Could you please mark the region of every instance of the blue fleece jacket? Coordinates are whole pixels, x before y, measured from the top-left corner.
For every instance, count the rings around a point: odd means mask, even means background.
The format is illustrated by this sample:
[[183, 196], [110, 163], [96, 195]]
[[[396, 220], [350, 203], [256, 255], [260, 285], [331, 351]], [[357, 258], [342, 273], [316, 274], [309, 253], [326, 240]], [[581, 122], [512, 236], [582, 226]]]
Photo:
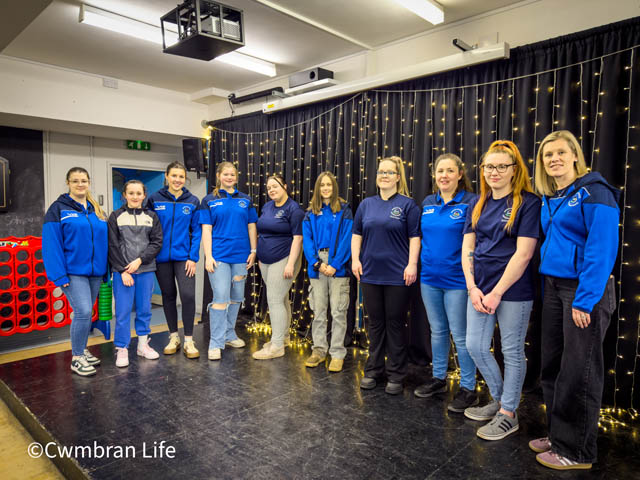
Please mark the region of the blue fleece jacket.
[[560, 278], [577, 279], [578, 285], [572, 307], [589, 314], [602, 297], [617, 256], [619, 219], [620, 213], [617, 203], [620, 193], [616, 188], [610, 186], [600, 174], [594, 172], [577, 179], [573, 184], [558, 192], [552, 197], [542, 196], [541, 222], [545, 239], [541, 249], [540, 273]]
[[87, 202], [87, 208], [74, 200], [67, 194], [63, 194], [50, 206], [45, 215], [42, 233], [42, 250], [44, 265], [48, 279], [58, 287], [69, 283], [68, 275], [91, 276], [101, 276], [106, 278], [107, 270], [108, 246], [108, 232], [106, 220], [101, 220], [95, 213], [94, 206]]
[[191, 260], [198, 263], [201, 237], [201, 228], [199, 222], [199, 210], [200, 200], [183, 186], [182, 193], [177, 199], [170, 192], [166, 186], [149, 196], [146, 206], [158, 216], [162, 227], [163, 237], [162, 248], [155, 261], [162, 264], [171, 261], [182, 261]]
[[[335, 213], [331, 226], [330, 243], [328, 255], [328, 261], [330, 266], [336, 269], [335, 277], [346, 277], [348, 273], [347, 265], [351, 255], [350, 247], [353, 222], [353, 217], [352, 212], [348, 204], [343, 203], [339, 212]], [[320, 248], [317, 243], [320, 236], [318, 230], [319, 216], [331, 213], [331, 209], [323, 209], [320, 215], [316, 215], [310, 210], [306, 212], [302, 225], [303, 235], [303, 250], [308, 263], [307, 271], [309, 278], [315, 279], [319, 278], [319, 272], [313, 269], [313, 265], [319, 261], [318, 252]]]

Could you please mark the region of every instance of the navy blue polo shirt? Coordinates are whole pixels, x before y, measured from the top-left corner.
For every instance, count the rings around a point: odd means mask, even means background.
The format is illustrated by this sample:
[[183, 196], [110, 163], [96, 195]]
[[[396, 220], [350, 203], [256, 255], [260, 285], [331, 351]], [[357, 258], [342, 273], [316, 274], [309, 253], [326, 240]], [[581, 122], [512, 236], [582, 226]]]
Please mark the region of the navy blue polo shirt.
[[360, 257], [363, 272], [360, 282], [383, 285], [404, 285], [404, 272], [409, 260], [409, 238], [420, 237], [420, 210], [413, 199], [400, 194], [396, 194], [385, 201], [378, 195], [364, 199], [359, 205], [354, 219], [353, 234], [362, 235], [362, 243]]
[[[500, 279], [509, 261], [515, 252], [517, 244], [517, 237], [527, 237], [539, 239], [540, 233], [540, 219], [541, 201], [534, 193], [522, 192], [523, 200], [510, 233], [503, 229], [511, 215], [512, 195], [494, 201], [490, 193], [475, 230], [476, 237], [473, 266], [475, 283], [485, 295], [491, 292]], [[523, 274], [503, 295], [502, 300], [509, 301], [528, 301], [534, 299], [534, 291], [531, 262]], [[464, 233], [474, 233], [471, 227], [472, 210], [477, 202], [477, 198], [469, 204]]]
[[461, 251], [463, 234], [469, 203], [476, 198], [475, 194], [463, 190], [457, 193], [451, 201], [445, 203], [439, 193], [427, 196], [422, 203], [421, 225], [422, 237], [421, 260], [421, 271], [420, 278], [422, 283], [438, 288], [447, 289], [466, 289], [466, 283], [461, 264]]
[[259, 233], [257, 253], [259, 261], [268, 264], [276, 263], [289, 255], [294, 235], [302, 235], [302, 222], [304, 218], [304, 212], [296, 201], [288, 197], [286, 202], [278, 208], [273, 200], [265, 204], [257, 223], [258, 235]]
[[232, 264], [245, 263], [250, 253], [251, 247], [248, 232], [248, 224], [257, 222], [257, 214], [249, 196], [236, 190], [231, 194], [221, 189], [217, 195], [210, 194], [203, 198], [200, 207], [200, 224], [212, 225], [212, 255], [215, 260]]

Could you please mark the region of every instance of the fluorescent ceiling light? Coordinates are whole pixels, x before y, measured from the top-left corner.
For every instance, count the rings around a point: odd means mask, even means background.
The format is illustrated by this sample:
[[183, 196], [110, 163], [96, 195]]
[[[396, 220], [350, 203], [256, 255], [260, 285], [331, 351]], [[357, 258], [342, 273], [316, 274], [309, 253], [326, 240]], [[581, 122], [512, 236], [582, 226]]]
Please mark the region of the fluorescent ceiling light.
[[[136, 38], [162, 45], [162, 32], [159, 27], [93, 7], [86, 5], [81, 5], [80, 9], [79, 22]], [[276, 64], [236, 52], [231, 52], [213, 59], [271, 77], [276, 76]], [[177, 33], [165, 29], [165, 39], [167, 48], [178, 41]]]
[[442, 7], [434, 1], [430, 0], [395, 0], [395, 2], [401, 5], [434, 25], [442, 23], [444, 20], [444, 12]]
[[254, 57], [246, 55], [234, 51], [214, 58], [213, 60], [218, 61], [256, 72], [271, 77], [276, 76], [276, 64]]

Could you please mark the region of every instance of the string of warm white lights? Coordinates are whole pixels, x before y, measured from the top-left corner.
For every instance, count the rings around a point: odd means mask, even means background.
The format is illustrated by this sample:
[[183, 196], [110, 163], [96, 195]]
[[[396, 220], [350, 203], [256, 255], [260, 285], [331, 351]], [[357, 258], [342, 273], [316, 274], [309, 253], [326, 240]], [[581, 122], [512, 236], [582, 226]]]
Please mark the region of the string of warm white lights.
[[[375, 188], [372, 176], [376, 166], [374, 159], [394, 154], [404, 157], [410, 189], [431, 187], [431, 180], [416, 182], [416, 174], [427, 175], [430, 163], [440, 152], [455, 151], [466, 155], [475, 172], [473, 182], [478, 186], [482, 151], [492, 139], [510, 138], [532, 155], [528, 162], [532, 163], [542, 135], [572, 123], [593, 169], [603, 168], [596, 156], [603, 144], [606, 127], [601, 130], [604, 115], [611, 124], [612, 106], [603, 90], [620, 76], [612, 65], [623, 60], [629, 71], [626, 119], [628, 137], [623, 190], [625, 194], [622, 221], [622, 261], [619, 272], [617, 337], [615, 345], [615, 366], [607, 373], [612, 374], [614, 409], [603, 409], [603, 418], [620, 415], [619, 403], [632, 406], [626, 413], [634, 412], [635, 380], [638, 365], [640, 325], [625, 324], [628, 309], [622, 296], [623, 277], [630, 283], [624, 225], [631, 220], [627, 210], [627, 178], [636, 148], [630, 135], [636, 133], [631, 113], [632, 101], [631, 92], [635, 51], [631, 48], [570, 65], [522, 76], [465, 86], [417, 90], [379, 90], [360, 93], [310, 119], [274, 130], [247, 133], [214, 129], [212, 136], [224, 143], [233, 140], [221, 149], [222, 160], [229, 158], [248, 172], [249, 194], [256, 200], [262, 191], [267, 202], [264, 186], [268, 173], [279, 172], [286, 175], [293, 197], [305, 208], [313, 187], [313, 174], [329, 168], [337, 175], [341, 191], [349, 201], [357, 203]], [[292, 325], [295, 330], [310, 316], [305, 293], [306, 277], [303, 271], [290, 296], [296, 306]], [[259, 300], [264, 292], [261, 282], [255, 286], [257, 274], [253, 273], [252, 301], [256, 312], [260, 309]], [[632, 341], [634, 336], [636, 340], [635, 358], [623, 358], [621, 354], [633, 348], [624, 341]], [[269, 326], [259, 321], [265, 315], [256, 313], [256, 325], [266, 330]], [[593, 91], [593, 113], [589, 113], [589, 91]], [[558, 97], [575, 89], [576, 96], [569, 94], [558, 104]], [[574, 117], [567, 119], [572, 107]], [[565, 71], [574, 66], [576, 71]]]

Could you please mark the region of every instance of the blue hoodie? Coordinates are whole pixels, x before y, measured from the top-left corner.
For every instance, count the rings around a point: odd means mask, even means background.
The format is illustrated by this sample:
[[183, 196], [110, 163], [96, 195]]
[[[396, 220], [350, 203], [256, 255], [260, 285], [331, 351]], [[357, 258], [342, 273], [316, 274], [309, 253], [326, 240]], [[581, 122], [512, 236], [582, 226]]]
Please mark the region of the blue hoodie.
[[[341, 205], [341, 210], [335, 214], [331, 227], [328, 260], [330, 266], [336, 269], [335, 277], [344, 277], [348, 276], [347, 264], [351, 255], [350, 245], [353, 222], [353, 216], [349, 204], [345, 203]], [[319, 272], [313, 269], [313, 265], [319, 261], [318, 252], [320, 248], [317, 243], [320, 236], [318, 229], [319, 217], [328, 213], [332, 213], [329, 207], [323, 209], [319, 215], [314, 214], [311, 210], [307, 211], [302, 223], [303, 239], [303, 250], [308, 263], [307, 271], [309, 278], [314, 279], [319, 278]]]
[[156, 258], [156, 262], [161, 263], [191, 260], [198, 263], [201, 237], [201, 228], [199, 224], [199, 214], [198, 210], [200, 202], [196, 196], [183, 187], [183, 193], [176, 199], [170, 192], [166, 186], [149, 196], [146, 206], [158, 216], [162, 227], [163, 235], [163, 241], [162, 248]]
[[540, 273], [554, 277], [578, 280], [578, 285], [572, 307], [589, 314], [602, 297], [617, 256], [619, 219], [620, 213], [617, 203], [621, 192], [610, 186], [600, 174], [593, 172], [577, 179], [572, 185], [558, 192], [552, 197], [542, 196], [541, 222], [545, 239], [541, 249]]
[[106, 277], [107, 271], [108, 245], [108, 236], [107, 221], [99, 218], [95, 213], [93, 205], [88, 202], [86, 207], [72, 199], [68, 194], [63, 194], [50, 206], [45, 215], [42, 233], [42, 250], [44, 265], [48, 279], [58, 287], [69, 283], [68, 275], [91, 276], [99, 276]]

